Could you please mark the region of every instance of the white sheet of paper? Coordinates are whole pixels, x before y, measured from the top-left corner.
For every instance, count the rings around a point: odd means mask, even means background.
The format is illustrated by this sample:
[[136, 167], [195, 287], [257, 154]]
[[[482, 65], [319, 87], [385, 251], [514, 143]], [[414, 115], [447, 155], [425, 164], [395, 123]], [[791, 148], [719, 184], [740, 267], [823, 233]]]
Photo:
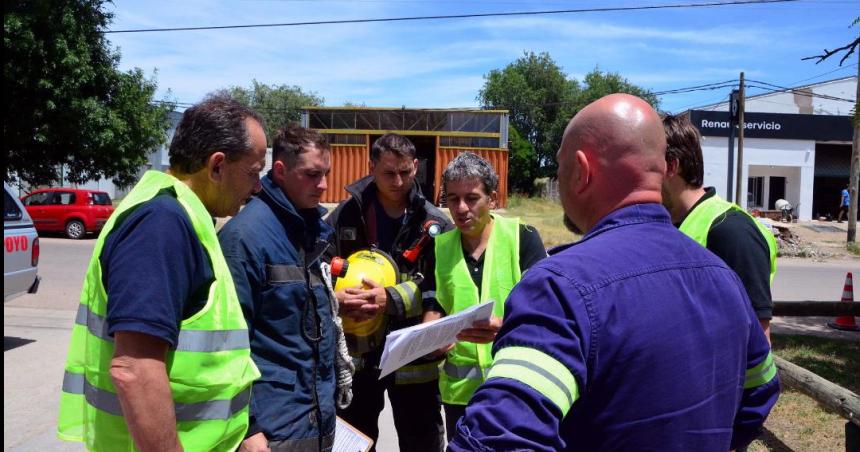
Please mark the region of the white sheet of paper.
[[372, 440], [349, 424], [337, 416], [336, 421], [335, 437], [332, 452], [365, 452], [369, 450], [373, 444]]
[[456, 342], [456, 335], [464, 329], [468, 328], [476, 321], [490, 319], [493, 311], [494, 300], [490, 300], [466, 309], [456, 314], [444, 317], [437, 320], [394, 331], [388, 334], [384, 350], [380, 362], [380, 379], [418, 358], [449, 344]]

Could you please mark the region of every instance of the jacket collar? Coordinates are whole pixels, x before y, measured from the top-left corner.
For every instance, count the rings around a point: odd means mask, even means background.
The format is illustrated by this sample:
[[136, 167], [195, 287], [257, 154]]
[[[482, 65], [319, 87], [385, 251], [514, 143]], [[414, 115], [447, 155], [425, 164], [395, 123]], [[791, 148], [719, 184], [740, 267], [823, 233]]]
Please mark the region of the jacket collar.
[[[297, 228], [301, 231], [308, 231], [304, 218], [271, 177], [271, 170], [261, 180], [262, 190], [257, 196], [272, 209], [276, 216], [286, 229], [291, 231]], [[317, 206], [316, 210], [318, 214], [317, 221], [319, 224], [320, 238], [327, 240], [329, 235], [333, 233], [333, 229], [322, 221], [322, 217], [328, 212], [323, 206]]]
[[661, 204], [651, 203], [644, 204], [634, 204], [617, 209], [604, 217], [586, 234], [578, 241], [573, 243], [559, 246], [554, 248], [547, 253], [551, 255], [561, 252], [570, 247], [587, 241], [603, 233], [616, 228], [628, 225], [647, 223], [665, 223], [671, 226], [671, 218], [667, 210]]

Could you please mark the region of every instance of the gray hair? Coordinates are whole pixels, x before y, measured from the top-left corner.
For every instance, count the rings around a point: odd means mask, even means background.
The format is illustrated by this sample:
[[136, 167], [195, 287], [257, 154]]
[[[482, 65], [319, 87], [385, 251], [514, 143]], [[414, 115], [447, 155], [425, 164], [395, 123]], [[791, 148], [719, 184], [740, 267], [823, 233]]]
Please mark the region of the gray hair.
[[236, 161], [251, 150], [252, 144], [246, 125], [246, 119], [252, 119], [263, 125], [263, 119], [256, 111], [240, 103], [226, 93], [219, 92], [207, 96], [203, 101], [185, 110], [181, 120], [177, 127], [169, 149], [170, 167], [186, 174], [192, 174], [201, 169], [212, 154], [217, 151], [224, 152], [228, 161]]
[[475, 178], [480, 180], [487, 195], [498, 189], [498, 176], [490, 163], [476, 154], [469, 152], [463, 152], [450, 162], [443, 173], [442, 178], [443, 188], [449, 182]]

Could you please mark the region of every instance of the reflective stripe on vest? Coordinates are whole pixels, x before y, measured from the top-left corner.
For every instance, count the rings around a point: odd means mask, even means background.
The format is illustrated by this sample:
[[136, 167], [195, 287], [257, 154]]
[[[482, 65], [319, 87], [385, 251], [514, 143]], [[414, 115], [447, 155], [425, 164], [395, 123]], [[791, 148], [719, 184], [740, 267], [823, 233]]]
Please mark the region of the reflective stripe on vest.
[[777, 245], [773, 233], [739, 206], [724, 200], [715, 194], [697, 205], [687, 216], [680, 226], [679, 230], [703, 246], [707, 248], [707, 240], [711, 227], [721, 216], [726, 214], [731, 208], [745, 215], [754, 223], [767, 244], [768, 248], [770, 264], [770, 283], [772, 284], [776, 271]]
[[481, 367], [474, 365], [458, 366], [446, 360], [443, 366], [443, 371], [450, 377], [458, 379], [479, 379], [483, 382], [483, 372]]
[[435, 362], [409, 365], [403, 367], [395, 371], [395, 384], [399, 385], [427, 383], [439, 379], [439, 369], [440, 361], [433, 361]]
[[[487, 300], [495, 300], [493, 316], [503, 317], [505, 300], [513, 287], [521, 278], [519, 263], [519, 220], [493, 215], [492, 230], [484, 253], [482, 286], [479, 294], [464, 258], [460, 232], [457, 228], [437, 236], [435, 240], [436, 261], [436, 298], [446, 312], [452, 314]], [[469, 342], [457, 342], [447, 356], [440, 375], [440, 391], [443, 401], [450, 404], [465, 405], [482, 382], [487, 370], [492, 364], [492, 343], [480, 344]]]
[[[189, 404], [173, 404], [177, 421], [227, 420], [248, 406], [250, 399], [250, 387], [228, 400], [218, 400]], [[117, 394], [98, 388], [89, 384], [83, 375], [65, 372], [62, 387], [64, 393], [83, 395], [88, 403], [102, 411], [118, 416], [122, 416], [122, 410]]]
[[81, 293], [81, 301], [69, 346], [58, 423], [58, 436], [64, 440], [85, 441], [87, 448], [97, 450], [133, 450], [135, 445], [128, 431], [109, 371], [115, 343], [107, 333], [106, 315], [109, 301], [103, 284], [100, 256], [107, 237], [126, 213], [167, 190], [181, 205], [211, 262], [215, 278], [210, 286], [207, 302], [197, 313], [181, 322], [177, 347], [168, 351], [165, 362], [177, 419], [176, 429], [180, 441], [186, 450], [235, 450], [244, 438], [248, 425], [248, 407], [251, 382], [260, 376], [251, 359], [247, 329], [229, 269], [221, 251], [211, 217], [202, 203], [187, 185], [164, 173], [148, 171], [115, 211], [103, 228], [96, 243]]
[[[217, 352], [221, 351], [245, 349], [250, 348], [248, 331], [244, 329], [237, 330], [180, 330], [177, 341], [176, 350], [180, 351], [203, 352]], [[81, 303], [76, 316], [76, 324], [86, 326], [90, 334], [106, 341], [114, 342], [108, 333], [108, 326], [104, 318], [90, 311], [88, 307]]]

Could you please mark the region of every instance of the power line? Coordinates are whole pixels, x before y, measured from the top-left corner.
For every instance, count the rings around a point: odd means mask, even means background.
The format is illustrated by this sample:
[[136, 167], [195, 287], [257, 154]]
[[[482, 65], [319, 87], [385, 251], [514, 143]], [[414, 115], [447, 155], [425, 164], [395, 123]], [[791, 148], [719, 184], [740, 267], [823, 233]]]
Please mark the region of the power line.
[[790, 84], [794, 85], [811, 80], [813, 80], [830, 74], [848, 69], [852, 69], [858, 65], [858, 63], [854, 63], [831, 70], [811, 77], [800, 80], [790, 83]]
[[154, 32], [216, 30], [227, 29], [260, 28], [342, 24], [432, 20], [460, 19], [471, 18], [569, 14], [595, 12], [633, 11], [667, 9], [695, 8], [759, 4], [799, 2], [801, 0], [736, 0], [734, 1], [680, 4], [676, 5], [651, 5], [620, 7], [588, 8], [554, 10], [465, 14], [384, 18], [333, 20], [262, 24], [231, 25], [217, 26], [160, 28], [117, 30], [108, 30], [101, 32], [107, 34]]
[[821, 98], [830, 100], [843, 101], [852, 103], [856, 103], [856, 99], [850, 99], [827, 95], [804, 91], [792, 88], [789, 88], [764, 82], [749, 79], [746, 81], [757, 84], [764, 85], [766, 86], [758, 86], [758, 88], [775, 92], [790, 92], [794, 94]]

